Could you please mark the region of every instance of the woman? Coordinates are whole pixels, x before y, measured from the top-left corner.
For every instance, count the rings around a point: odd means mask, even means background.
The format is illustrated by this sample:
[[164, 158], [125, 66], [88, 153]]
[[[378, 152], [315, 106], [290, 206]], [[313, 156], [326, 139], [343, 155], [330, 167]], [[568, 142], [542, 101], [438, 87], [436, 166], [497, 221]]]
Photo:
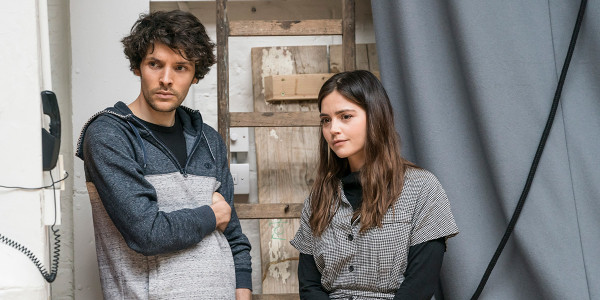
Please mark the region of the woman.
[[445, 192], [435, 176], [402, 158], [400, 154], [399, 138], [395, 130], [391, 104], [381, 82], [371, 72], [359, 70], [337, 74], [327, 80], [319, 92], [318, 101], [322, 131], [317, 175], [309, 198], [305, 201], [300, 227], [291, 244], [300, 251], [298, 275], [301, 299], [430, 299], [438, 282], [446, 239], [458, 233]]

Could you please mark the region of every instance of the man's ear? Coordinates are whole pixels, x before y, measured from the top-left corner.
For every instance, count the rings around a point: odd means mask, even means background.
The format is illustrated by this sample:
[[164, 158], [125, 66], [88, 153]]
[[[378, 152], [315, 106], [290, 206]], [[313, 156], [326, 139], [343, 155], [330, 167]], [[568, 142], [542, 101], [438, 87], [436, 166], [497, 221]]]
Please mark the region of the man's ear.
[[141, 76], [141, 73], [139, 67], [138, 69], [134, 69], [133, 72], [136, 76]]
[[198, 78], [194, 77], [193, 82], [192, 80], [192, 84], [196, 84], [199, 80]]

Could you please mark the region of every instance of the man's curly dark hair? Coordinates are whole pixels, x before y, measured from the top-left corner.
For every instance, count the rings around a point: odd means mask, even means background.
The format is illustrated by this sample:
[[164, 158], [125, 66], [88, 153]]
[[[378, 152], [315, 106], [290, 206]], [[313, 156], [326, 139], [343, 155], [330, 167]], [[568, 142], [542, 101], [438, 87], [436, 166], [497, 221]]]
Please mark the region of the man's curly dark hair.
[[175, 51], [179, 52], [181, 56], [190, 61], [194, 62], [195, 68], [195, 72], [194, 77], [200, 80], [209, 72], [210, 68], [216, 61], [213, 51], [215, 45], [210, 40], [202, 23], [191, 13], [178, 10], [171, 11], [158, 11], [147, 14], [142, 14], [131, 29], [130, 35], [122, 39], [124, 47], [124, 52], [130, 63], [130, 70], [139, 70], [141, 62], [146, 55], [149, 49], [153, 51], [154, 43], [159, 42], [164, 44]]

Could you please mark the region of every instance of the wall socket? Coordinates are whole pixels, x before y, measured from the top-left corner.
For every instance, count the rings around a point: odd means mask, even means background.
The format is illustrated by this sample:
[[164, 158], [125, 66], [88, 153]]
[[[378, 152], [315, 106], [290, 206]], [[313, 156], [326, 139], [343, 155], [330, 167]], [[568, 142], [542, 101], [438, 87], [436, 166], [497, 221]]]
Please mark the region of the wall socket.
[[249, 164], [230, 164], [230, 170], [233, 178], [234, 184], [234, 194], [249, 194]]

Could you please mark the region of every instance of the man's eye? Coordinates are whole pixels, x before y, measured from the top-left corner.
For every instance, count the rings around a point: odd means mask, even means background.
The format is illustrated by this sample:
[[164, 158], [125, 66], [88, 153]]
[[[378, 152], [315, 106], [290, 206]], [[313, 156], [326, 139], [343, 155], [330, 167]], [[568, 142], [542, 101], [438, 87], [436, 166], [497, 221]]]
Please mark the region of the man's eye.
[[153, 68], [158, 66], [159, 65], [155, 62], [149, 62], [148, 65]]
[[176, 70], [180, 71], [184, 71], [188, 69], [184, 66], [178, 66], [177, 65]]

